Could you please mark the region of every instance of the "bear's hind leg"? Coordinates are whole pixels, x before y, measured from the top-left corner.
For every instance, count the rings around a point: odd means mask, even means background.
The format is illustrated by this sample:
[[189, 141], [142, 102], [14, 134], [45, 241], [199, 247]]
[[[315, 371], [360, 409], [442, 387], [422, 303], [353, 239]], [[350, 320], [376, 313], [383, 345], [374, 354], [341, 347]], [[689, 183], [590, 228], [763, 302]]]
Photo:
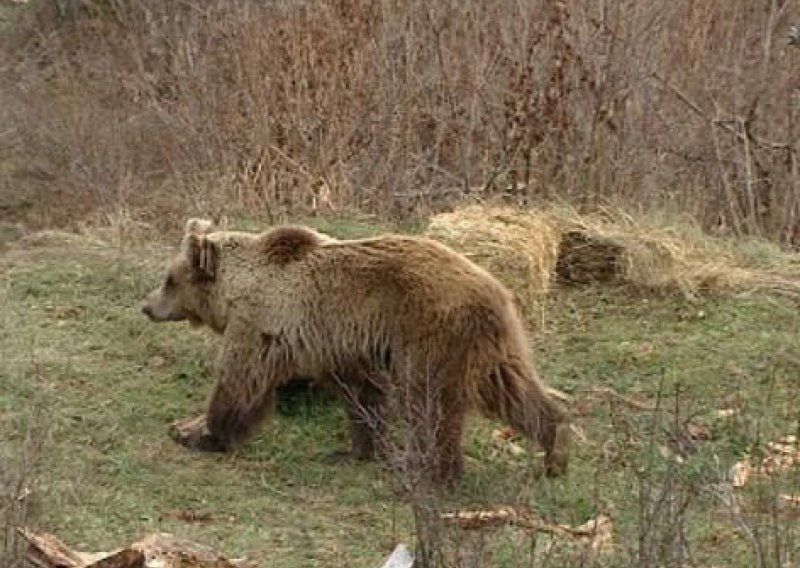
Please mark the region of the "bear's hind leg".
[[385, 457], [385, 437], [387, 428], [385, 410], [385, 397], [379, 385], [378, 375], [362, 370], [350, 370], [346, 375], [337, 374], [331, 378], [334, 388], [344, 403], [349, 422], [351, 446], [350, 452], [335, 452], [328, 461], [372, 460]]
[[456, 402], [452, 407], [444, 409], [441, 422], [436, 433], [436, 445], [434, 449], [434, 473], [433, 481], [438, 485], [452, 486], [460, 480], [463, 470], [462, 443], [464, 425], [466, 417], [466, 409]]
[[416, 399], [411, 404], [412, 408], [408, 423], [410, 438], [410, 443], [406, 450], [406, 468], [413, 478], [430, 482], [437, 487], [452, 487], [460, 480], [463, 470], [462, 441], [464, 425], [466, 417], [466, 405], [456, 397], [443, 397], [441, 392], [436, 395]]
[[565, 473], [569, 459], [569, 446], [570, 430], [567, 414], [547, 391], [532, 368], [523, 362], [511, 360], [502, 363], [489, 375], [488, 380], [480, 384], [480, 394], [484, 409], [490, 417], [499, 418], [530, 439], [537, 441], [545, 451], [544, 473], [549, 476], [557, 476]]
[[350, 423], [351, 445], [351, 453], [356, 460], [367, 460], [378, 459], [385, 456], [385, 437], [387, 429], [383, 395], [377, 388], [370, 385], [362, 388], [357, 400], [348, 405], [348, 414]]

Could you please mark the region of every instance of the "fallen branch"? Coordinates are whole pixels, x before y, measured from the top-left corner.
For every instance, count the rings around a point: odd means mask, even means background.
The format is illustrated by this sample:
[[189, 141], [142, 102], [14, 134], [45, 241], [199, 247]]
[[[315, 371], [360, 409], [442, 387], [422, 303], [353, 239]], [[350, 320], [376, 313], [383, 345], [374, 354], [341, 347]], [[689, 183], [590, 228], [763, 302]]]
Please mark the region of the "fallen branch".
[[568, 525], [547, 523], [540, 519], [534, 517], [528, 508], [519, 506], [502, 506], [491, 510], [463, 511], [452, 513], [442, 513], [441, 518], [446, 525], [457, 526], [466, 530], [476, 530], [485, 528], [510, 525], [532, 532], [540, 532], [574, 540], [578, 540], [589, 546], [593, 553], [609, 553], [612, 548], [612, 539], [613, 523], [609, 516], [601, 514], [578, 527], [573, 527]]
[[554, 398], [562, 402], [566, 403], [570, 403], [574, 400], [572, 396], [564, 392], [554, 388], [548, 386], [547, 390], [550, 395]]
[[40, 533], [24, 528], [18, 528], [18, 532], [28, 544], [26, 559], [38, 568], [254, 568], [257, 564], [244, 559], [228, 560], [210, 548], [185, 539], [180, 539], [165, 533], [152, 534], [126, 547], [113, 552], [85, 553], [74, 551], [54, 535], [47, 533]]
[[599, 395], [616, 400], [635, 410], [650, 412], [656, 411], [656, 408], [646, 403], [641, 402], [621, 394], [608, 387], [600, 388], [592, 389], [590, 392], [595, 395]]
[[[577, 538], [592, 537], [597, 533], [597, 529], [588, 523], [579, 527], [574, 527], [567, 525], [547, 523], [534, 517], [527, 508], [519, 506], [502, 506], [491, 510], [461, 511], [453, 513], [442, 513], [441, 517], [445, 524], [454, 525], [467, 530], [475, 530], [494, 526], [513, 525], [527, 530]], [[604, 515], [600, 515], [598, 519], [611, 521]]]
[[[91, 555], [82, 554], [72, 550], [56, 537], [46, 533], [38, 534], [27, 529], [19, 528], [18, 533], [28, 542], [28, 548], [26, 552], [26, 559], [33, 564], [41, 568], [78, 568], [91, 565], [93, 559]], [[143, 565], [143, 556], [137, 565]], [[137, 566], [134, 559], [130, 566]]]

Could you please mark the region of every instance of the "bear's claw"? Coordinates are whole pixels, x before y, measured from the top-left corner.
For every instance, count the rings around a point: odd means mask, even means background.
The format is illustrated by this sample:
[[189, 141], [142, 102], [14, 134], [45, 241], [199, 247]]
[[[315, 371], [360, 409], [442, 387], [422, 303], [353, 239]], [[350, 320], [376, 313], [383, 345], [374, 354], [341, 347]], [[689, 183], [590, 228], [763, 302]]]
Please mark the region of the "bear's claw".
[[191, 450], [209, 452], [223, 452], [226, 450], [222, 446], [208, 430], [205, 415], [201, 415], [197, 417], [176, 421], [169, 425], [169, 435], [175, 442]]

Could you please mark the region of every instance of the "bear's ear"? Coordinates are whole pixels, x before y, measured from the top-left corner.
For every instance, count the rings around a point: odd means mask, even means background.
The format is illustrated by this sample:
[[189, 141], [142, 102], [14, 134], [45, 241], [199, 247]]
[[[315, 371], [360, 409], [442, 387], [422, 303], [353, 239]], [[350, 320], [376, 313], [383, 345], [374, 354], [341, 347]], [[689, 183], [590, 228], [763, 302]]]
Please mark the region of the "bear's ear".
[[216, 275], [218, 249], [216, 244], [205, 236], [199, 236], [195, 234], [190, 234], [187, 236], [186, 249], [192, 278], [196, 281], [202, 282], [213, 281]]
[[322, 240], [316, 233], [301, 227], [281, 227], [262, 235], [259, 240], [259, 247], [269, 261], [279, 265], [284, 265], [293, 261], [300, 260], [320, 244]]
[[199, 218], [189, 218], [185, 227], [185, 234], [205, 235], [210, 233], [214, 228], [214, 224], [211, 220]]

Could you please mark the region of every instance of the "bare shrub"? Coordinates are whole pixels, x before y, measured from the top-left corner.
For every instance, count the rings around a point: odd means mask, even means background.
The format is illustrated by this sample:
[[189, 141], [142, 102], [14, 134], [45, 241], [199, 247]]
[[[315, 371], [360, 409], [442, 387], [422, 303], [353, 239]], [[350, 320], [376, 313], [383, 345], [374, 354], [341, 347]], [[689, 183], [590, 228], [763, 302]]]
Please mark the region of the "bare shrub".
[[465, 198], [501, 196], [516, 202], [558, 198], [587, 209], [610, 200], [635, 210], [662, 207], [687, 211], [715, 231], [760, 234], [794, 244], [800, 232], [796, 165], [794, 49], [786, 44], [790, 3], [781, 0], [757, 6], [747, 0], [661, 3], [564, 1], [420, 2], [325, 0], [286, 3], [243, 0], [197, 3], [147, 0], [85, 3], [41, 0], [23, 12], [3, 34], [0, 106], [5, 129], [0, 137], [4, 171], [0, 205], [4, 211], [42, 223], [64, 223], [93, 209], [137, 211], [145, 222], [169, 223], [169, 213], [188, 209], [214, 214], [242, 211], [271, 218], [288, 213], [355, 208], [401, 216], [423, 213]]
[[[393, 424], [381, 424], [398, 494], [412, 509], [416, 542], [417, 564], [422, 567], [547, 566], [699, 566], [709, 555], [709, 545], [724, 558], [730, 558], [732, 543], [710, 543], [706, 537], [718, 527], [727, 525], [739, 535], [737, 552], [743, 565], [782, 566], [797, 554], [795, 505], [782, 505], [782, 498], [796, 495], [797, 478], [790, 466], [785, 473], [750, 483], [762, 485], [757, 491], [746, 491], [732, 483], [728, 471], [730, 456], [715, 439], [711, 426], [705, 426], [695, 402], [665, 374], [649, 404], [640, 404], [623, 396], [607, 397], [610, 428], [605, 434], [595, 463], [598, 479], [603, 479], [600, 471], [614, 470], [627, 480], [625, 489], [613, 499], [604, 486], [597, 486], [597, 510], [609, 509], [595, 518], [614, 518], [613, 544], [609, 525], [608, 543], [602, 543], [597, 539], [575, 540], [562, 533], [536, 530], [537, 523], [486, 522], [466, 530], [444, 520], [459, 508], [460, 498], [438, 492], [426, 481], [427, 473], [420, 464], [427, 463], [431, 446], [414, 441], [434, 439], [442, 421], [433, 410], [435, 404], [405, 409], [402, 423], [412, 415], [421, 431], [400, 434]], [[493, 490], [477, 496], [484, 512], [531, 511], [534, 517], [543, 513], [534, 497], [538, 478], [527, 469], [508, 486], [499, 480], [489, 480], [504, 485], [501, 500], [482, 501], [490, 494], [499, 498]], [[754, 447], [765, 446], [760, 415], [746, 416], [747, 408], [740, 408], [739, 435]], [[584, 394], [600, 406], [606, 402], [590, 388]], [[563, 518], [542, 525], [564, 530]], [[364, 420], [375, 419], [365, 411]]]
[[[453, 504], [459, 484], [441, 483], [441, 468], [453, 465], [439, 461], [451, 457], [442, 447], [442, 440], [447, 439], [450, 444], [462, 444], [462, 432], [448, 431], [454, 426], [447, 416], [448, 404], [444, 404], [443, 386], [432, 380], [418, 381], [409, 376], [401, 376], [396, 380], [381, 383], [382, 392], [380, 409], [363, 404], [363, 393], [339, 380], [336, 384], [341, 395], [348, 401], [347, 405], [360, 421], [379, 436], [376, 452], [387, 469], [395, 495], [410, 508], [413, 520], [415, 563], [420, 568], [443, 568], [453, 566], [484, 566], [489, 546], [486, 539], [464, 537], [458, 528], [445, 520], [445, 514]], [[514, 476], [519, 479], [519, 484], [511, 483], [513, 490], [505, 497], [511, 502], [523, 502], [542, 471], [541, 457], [531, 452], [525, 464], [521, 464]], [[354, 446], [363, 444], [356, 433], [352, 439]], [[527, 558], [527, 548], [520, 555]]]

